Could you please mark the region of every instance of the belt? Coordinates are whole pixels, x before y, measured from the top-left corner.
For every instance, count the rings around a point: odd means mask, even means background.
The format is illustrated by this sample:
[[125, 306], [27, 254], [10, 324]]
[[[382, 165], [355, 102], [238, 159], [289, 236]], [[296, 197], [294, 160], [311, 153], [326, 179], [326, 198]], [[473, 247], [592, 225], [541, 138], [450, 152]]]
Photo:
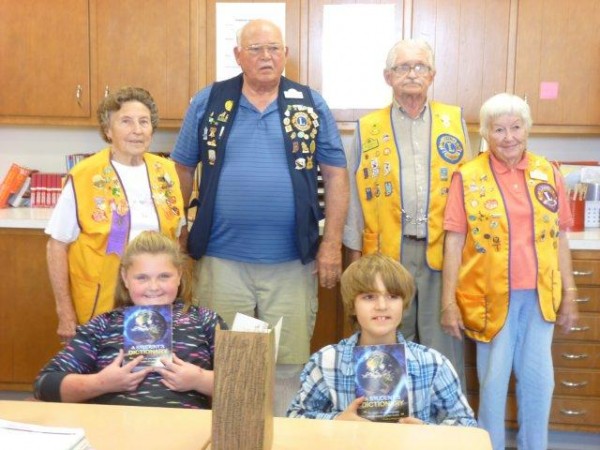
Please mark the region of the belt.
[[410, 240], [415, 241], [421, 242], [422, 241], [426, 241], [426, 237], [418, 237], [414, 235], [403, 235], [403, 237]]

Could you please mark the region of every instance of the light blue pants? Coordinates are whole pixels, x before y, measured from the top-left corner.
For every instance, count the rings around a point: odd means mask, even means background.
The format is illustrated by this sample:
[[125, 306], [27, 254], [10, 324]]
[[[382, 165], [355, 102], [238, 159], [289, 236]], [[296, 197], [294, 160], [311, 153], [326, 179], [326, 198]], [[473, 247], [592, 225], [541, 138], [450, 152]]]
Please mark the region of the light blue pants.
[[543, 320], [538, 304], [537, 294], [535, 290], [520, 290], [511, 292], [508, 316], [503, 328], [490, 343], [477, 343], [477, 369], [480, 386], [479, 425], [489, 432], [494, 450], [505, 450], [505, 416], [507, 392], [511, 370], [515, 373], [519, 428], [517, 436], [517, 443], [519, 450], [547, 450], [548, 425], [554, 382], [551, 347], [554, 325]]

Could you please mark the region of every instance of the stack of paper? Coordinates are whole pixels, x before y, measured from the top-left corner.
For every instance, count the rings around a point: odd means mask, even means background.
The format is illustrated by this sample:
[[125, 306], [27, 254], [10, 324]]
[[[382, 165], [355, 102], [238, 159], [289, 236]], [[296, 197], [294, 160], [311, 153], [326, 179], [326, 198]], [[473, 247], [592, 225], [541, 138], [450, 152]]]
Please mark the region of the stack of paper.
[[43, 449], [46, 450], [93, 450], [87, 439], [83, 428], [67, 428], [35, 425], [17, 422], [13, 422], [0, 419], [0, 439], [1, 447], [6, 449], [17, 450]]

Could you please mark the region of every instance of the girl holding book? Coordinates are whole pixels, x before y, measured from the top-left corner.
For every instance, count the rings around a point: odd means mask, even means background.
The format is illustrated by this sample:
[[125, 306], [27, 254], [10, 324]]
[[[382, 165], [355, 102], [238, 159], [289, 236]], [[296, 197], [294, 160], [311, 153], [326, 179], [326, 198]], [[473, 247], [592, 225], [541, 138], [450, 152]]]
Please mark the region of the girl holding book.
[[[144, 231], [127, 246], [122, 258], [115, 300], [116, 309], [98, 316], [78, 328], [76, 336], [42, 369], [34, 384], [34, 395], [38, 400], [60, 402], [83, 402], [130, 405], [174, 407], [209, 408], [213, 385], [213, 372], [214, 342], [216, 325], [226, 330], [226, 325], [215, 312], [190, 305], [188, 273], [185, 269], [186, 259], [177, 242], [155, 231]], [[161, 358], [161, 367], [143, 367], [143, 356], [138, 356], [128, 361], [124, 352], [124, 318], [126, 308], [133, 306], [172, 306], [172, 358]]]

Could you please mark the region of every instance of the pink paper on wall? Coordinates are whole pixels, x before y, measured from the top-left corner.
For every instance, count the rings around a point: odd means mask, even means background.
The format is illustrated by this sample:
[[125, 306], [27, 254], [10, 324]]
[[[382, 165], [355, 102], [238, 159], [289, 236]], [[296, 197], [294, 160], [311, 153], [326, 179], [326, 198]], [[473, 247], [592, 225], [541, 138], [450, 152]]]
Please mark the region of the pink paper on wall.
[[540, 99], [558, 99], [559, 82], [540, 82]]

